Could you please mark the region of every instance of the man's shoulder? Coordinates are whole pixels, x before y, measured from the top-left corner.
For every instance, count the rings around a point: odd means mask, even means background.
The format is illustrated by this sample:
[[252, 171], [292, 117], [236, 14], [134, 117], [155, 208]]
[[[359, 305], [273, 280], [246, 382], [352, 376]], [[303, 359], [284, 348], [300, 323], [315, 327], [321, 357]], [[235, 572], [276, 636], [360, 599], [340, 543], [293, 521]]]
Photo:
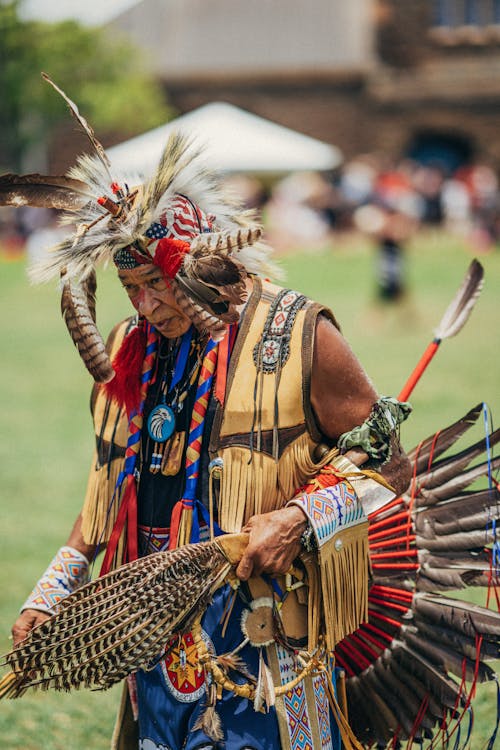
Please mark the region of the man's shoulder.
[[116, 352], [127, 333], [131, 330], [136, 320], [136, 316], [131, 316], [117, 323], [110, 332], [106, 341], [106, 349], [108, 354]]

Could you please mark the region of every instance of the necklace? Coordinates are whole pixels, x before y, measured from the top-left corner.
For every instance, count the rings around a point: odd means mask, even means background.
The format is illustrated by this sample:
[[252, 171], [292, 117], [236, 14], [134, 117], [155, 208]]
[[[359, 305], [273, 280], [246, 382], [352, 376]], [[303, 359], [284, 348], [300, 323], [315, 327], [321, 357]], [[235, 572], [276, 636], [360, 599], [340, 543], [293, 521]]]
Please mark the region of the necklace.
[[[170, 438], [174, 431], [176, 413], [179, 409], [179, 389], [177, 388], [185, 371], [188, 359], [190, 349], [192, 332], [190, 328], [182, 337], [180, 346], [177, 355], [172, 375], [172, 379], [168, 391], [166, 389], [166, 379], [168, 372], [168, 366], [166, 367], [162, 381], [162, 402], [152, 409], [147, 421], [147, 426], [149, 437], [159, 443], [164, 443]], [[170, 401], [170, 406], [167, 402], [168, 398]]]
[[[202, 358], [201, 342], [188, 331], [176, 345], [172, 347], [165, 358], [165, 367], [156, 398], [160, 402], [152, 408], [147, 421], [147, 434], [146, 457], [148, 453], [148, 446], [152, 440], [152, 450], [148, 471], [153, 474], [160, 472], [167, 476], [176, 475], [181, 468], [187, 427], [179, 431], [179, 417], [193, 385], [197, 380]], [[171, 374], [170, 387], [168, 384], [170, 372]]]

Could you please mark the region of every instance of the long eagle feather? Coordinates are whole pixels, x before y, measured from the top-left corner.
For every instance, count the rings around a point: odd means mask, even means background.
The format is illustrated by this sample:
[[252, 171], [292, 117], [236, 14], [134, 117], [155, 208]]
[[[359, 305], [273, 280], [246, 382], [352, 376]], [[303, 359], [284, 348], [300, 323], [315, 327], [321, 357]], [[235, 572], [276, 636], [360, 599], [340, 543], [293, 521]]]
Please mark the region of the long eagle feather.
[[79, 111], [77, 106], [66, 94], [46, 73], [42, 72], [42, 78], [54, 88], [65, 101], [72, 115], [76, 119], [83, 131], [87, 136], [96, 154], [106, 170], [109, 177], [110, 182], [114, 182], [112, 176], [109, 170], [111, 164], [102, 145], [97, 139], [93, 129]]
[[440, 340], [454, 336], [460, 331], [467, 321], [470, 315], [483, 286], [484, 269], [477, 259], [474, 259], [470, 265], [463, 281], [455, 296], [445, 312], [435, 332], [435, 339]]
[[75, 211], [79, 209], [93, 198], [87, 185], [79, 180], [64, 176], [49, 176], [36, 173], [21, 175], [9, 173], [0, 176], [0, 205], [8, 205], [16, 207], [27, 206], [60, 209], [70, 211]]

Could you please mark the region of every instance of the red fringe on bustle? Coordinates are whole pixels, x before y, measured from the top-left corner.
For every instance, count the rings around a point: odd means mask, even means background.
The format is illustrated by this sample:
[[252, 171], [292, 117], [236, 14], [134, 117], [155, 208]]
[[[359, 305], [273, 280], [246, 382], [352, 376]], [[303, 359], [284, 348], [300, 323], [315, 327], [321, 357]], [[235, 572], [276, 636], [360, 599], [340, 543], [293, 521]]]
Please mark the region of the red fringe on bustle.
[[107, 396], [117, 401], [121, 407], [125, 407], [128, 414], [139, 407], [141, 395], [140, 389], [142, 369], [146, 347], [146, 333], [144, 323], [140, 322], [138, 326], [134, 327], [124, 339], [112, 362], [115, 373], [115, 377], [104, 386]]

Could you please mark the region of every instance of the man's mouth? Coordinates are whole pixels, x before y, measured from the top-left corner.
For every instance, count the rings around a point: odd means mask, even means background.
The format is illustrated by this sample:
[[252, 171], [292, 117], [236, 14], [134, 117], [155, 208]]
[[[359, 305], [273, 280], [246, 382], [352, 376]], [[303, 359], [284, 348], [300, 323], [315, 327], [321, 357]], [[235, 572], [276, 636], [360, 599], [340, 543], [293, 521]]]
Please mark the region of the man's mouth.
[[154, 326], [159, 329], [167, 327], [171, 324], [173, 319], [171, 318], [167, 318], [169, 319], [163, 319], [160, 321], [154, 323]]

